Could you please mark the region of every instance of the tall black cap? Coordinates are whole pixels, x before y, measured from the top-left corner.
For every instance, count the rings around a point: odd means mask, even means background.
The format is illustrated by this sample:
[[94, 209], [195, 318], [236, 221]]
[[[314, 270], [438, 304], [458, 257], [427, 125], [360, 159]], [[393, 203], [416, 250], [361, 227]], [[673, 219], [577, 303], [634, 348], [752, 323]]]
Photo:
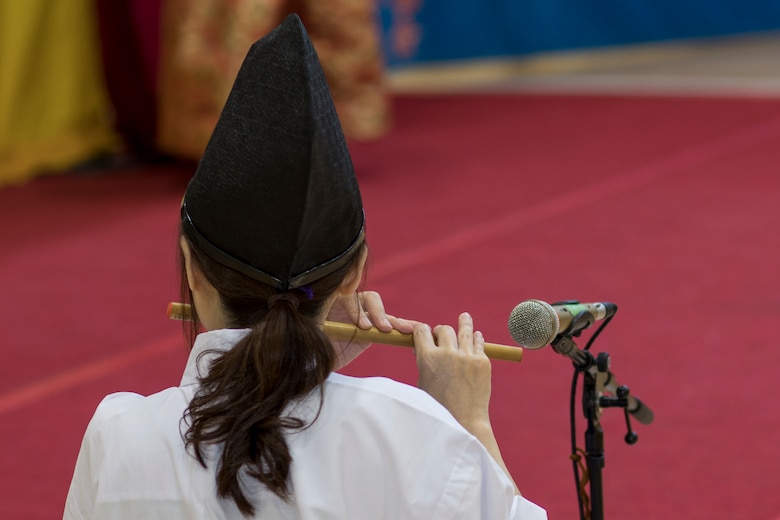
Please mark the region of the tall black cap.
[[303, 286], [334, 271], [350, 260], [351, 254], [363, 241], [364, 221], [362, 202], [352, 163], [330, 93], [315, 50], [298, 15], [289, 15], [282, 24], [252, 46], [242, 65], [228, 99], [196, 171], [187, 188], [182, 207], [182, 224], [185, 235], [215, 261], [282, 290]]

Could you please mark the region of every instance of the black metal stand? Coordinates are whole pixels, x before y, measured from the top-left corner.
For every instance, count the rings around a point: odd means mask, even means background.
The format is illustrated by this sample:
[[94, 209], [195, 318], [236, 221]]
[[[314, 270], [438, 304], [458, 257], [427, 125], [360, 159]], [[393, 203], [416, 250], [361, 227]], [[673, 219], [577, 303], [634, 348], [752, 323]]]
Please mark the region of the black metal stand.
[[629, 413], [640, 413], [640, 422], [652, 422], [652, 412], [639, 401], [630, 396], [628, 387], [617, 384], [614, 376], [609, 370], [610, 358], [608, 353], [600, 353], [596, 358], [588, 351], [579, 349], [570, 336], [560, 335], [551, 344], [554, 350], [572, 360], [575, 370], [583, 374], [584, 382], [582, 400], [583, 413], [587, 421], [587, 428], [585, 432], [585, 443], [586, 465], [589, 477], [591, 520], [604, 520], [604, 506], [602, 473], [605, 466], [604, 433], [600, 423], [601, 408], [612, 407], [620, 407], [624, 409], [628, 432], [625, 437], [626, 443], [633, 444], [639, 439], [631, 427]]
[[600, 393], [598, 380], [600, 374], [594, 377], [587, 371], [583, 371], [584, 376], [583, 397], [582, 402], [583, 412], [587, 420], [587, 428], [585, 432], [585, 442], [586, 464], [590, 480], [591, 520], [603, 520], [604, 516], [602, 472], [605, 466], [604, 435], [600, 422], [600, 409], [598, 405], [598, 397]]

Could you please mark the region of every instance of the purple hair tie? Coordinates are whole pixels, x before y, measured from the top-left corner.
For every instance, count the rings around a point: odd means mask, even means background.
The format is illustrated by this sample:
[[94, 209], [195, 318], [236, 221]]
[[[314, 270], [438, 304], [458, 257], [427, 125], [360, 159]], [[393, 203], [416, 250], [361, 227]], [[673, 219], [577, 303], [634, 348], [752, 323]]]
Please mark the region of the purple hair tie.
[[312, 288], [308, 286], [303, 286], [298, 288], [301, 291], [306, 295], [307, 300], [312, 300], [314, 297], [314, 292]]

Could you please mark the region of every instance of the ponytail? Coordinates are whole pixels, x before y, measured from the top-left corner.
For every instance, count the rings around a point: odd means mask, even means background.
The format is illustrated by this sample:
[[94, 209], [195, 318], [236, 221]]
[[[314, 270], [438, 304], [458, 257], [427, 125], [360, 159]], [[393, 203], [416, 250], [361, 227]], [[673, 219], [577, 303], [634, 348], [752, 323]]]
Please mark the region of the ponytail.
[[288, 478], [292, 459], [285, 437], [287, 431], [304, 429], [310, 425], [298, 417], [282, 415], [289, 404], [319, 389], [321, 407], [324, 389], [323, 384], [334, 367], [335, 357], [332, 345], [319, 324], [324, 305], [356, 263], [360, 251], [348, 265], [304, 288], [281, 292], [214, 262], [191, 246], [192, 260], [218, 292], [231, 328], [248, 328], [248, 333], [229, 350], [217, 353], [210, 362], [208, 372], [200, 378], [200, 387], [183, 415], [187, 428], [183, 436], [187, 447], [203, 467], [208, 467], [204, 452], [207, 445], [220, 444], [224, 446], [216, 471], [217, 492], [220, 497], [232, 499], [244, 515], [251, 516], [256, 510], [241, 488], [239, 476], [242, 469], [284, 500], [289, 498]]

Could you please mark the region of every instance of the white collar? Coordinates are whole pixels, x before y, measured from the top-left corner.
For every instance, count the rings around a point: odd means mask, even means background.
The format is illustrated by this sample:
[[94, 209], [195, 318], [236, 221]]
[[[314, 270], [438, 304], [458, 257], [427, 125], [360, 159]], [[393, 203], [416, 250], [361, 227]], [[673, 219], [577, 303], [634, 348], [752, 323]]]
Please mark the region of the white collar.
[[202, 333], [197, 336], [189, 356], [181, 381], [180, 386], [184, 386], [198, 383], [199, 376], [206, 373], [210, 361], [216, 354], [230, 349], [248, 333], [250, 329], [221, 329]]

